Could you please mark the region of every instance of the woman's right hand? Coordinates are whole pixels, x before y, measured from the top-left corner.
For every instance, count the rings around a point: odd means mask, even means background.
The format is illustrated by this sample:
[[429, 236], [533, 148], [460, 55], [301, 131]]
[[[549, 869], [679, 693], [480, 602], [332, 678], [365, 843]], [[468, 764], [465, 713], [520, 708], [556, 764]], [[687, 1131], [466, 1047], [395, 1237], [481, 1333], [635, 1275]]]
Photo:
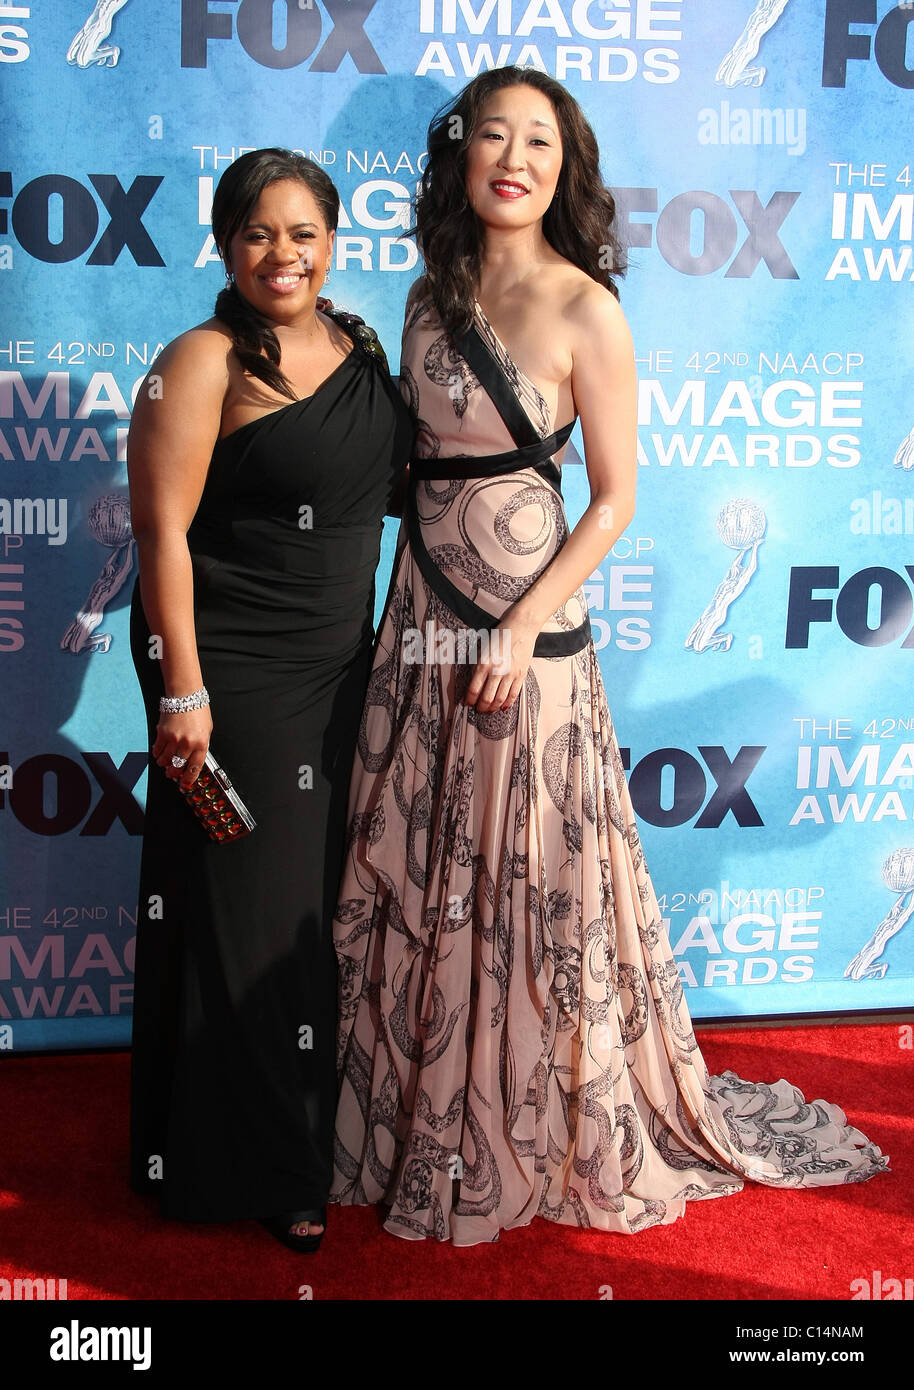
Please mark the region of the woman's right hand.
[[[182, 788], [187, 789], [193, 784], [203, 767], [212, 731], [213, 723], [209, 705], [199, 709], [178, 713], [160, 714], [156, 737], [152, 750], [152, 754], [157, 764], [162, 767], [169, 779], [179, 781]], [[179, 769], [171, 763], [174, 756], [186, 759], [185, 765]]]

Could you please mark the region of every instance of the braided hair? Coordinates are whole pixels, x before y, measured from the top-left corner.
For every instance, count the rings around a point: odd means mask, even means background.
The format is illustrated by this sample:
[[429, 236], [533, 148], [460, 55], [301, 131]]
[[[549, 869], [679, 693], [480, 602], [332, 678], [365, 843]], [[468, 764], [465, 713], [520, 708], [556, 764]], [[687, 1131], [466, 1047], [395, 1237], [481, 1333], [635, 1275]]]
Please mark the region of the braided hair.
[[[331, 179], [320, 166], [303, 156], [282, 148], [272, 147], [246, 153], [236, 160], [223, 172], [215, 191], [212, 208], [212, 227], [217, 249], [225, 264], [232, 239], [243, 227], [267, 185], [283, 180], [293, 180], [304, 184], [314, 197], [328, 231], [337, 229], [340, 197]], [[279, 343], [269, 321], [244, 299], [232, 280], [217, 296], [214, 314], [230, 331], [234, 350], [243, 370], [279, 393], [295, 400], [296, 394], [279, 366], [281, 354]]]

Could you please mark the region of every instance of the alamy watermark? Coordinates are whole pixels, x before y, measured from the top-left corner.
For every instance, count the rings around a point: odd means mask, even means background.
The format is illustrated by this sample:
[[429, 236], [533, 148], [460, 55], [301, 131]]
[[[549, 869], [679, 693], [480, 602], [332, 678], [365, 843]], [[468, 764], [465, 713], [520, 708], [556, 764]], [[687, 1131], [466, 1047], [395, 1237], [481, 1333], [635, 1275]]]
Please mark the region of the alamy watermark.
[[427, 621], [424, 634], [417, 628], [405, 628], [402, 637], [402, 657], [404, 664], [433, 664], [437, 665], [474, 664], [480, 661], [489, 661], [506, 667], [510, 661], [511, 634], [509, 629], [496, 628], [491, 631], [461, 628], [456, 632]]
[[67, 541], [67, 498], [0, 498], [0, 534], [17, 535], [45, 535], [49, 545], [61, 545]]
[[58, 1301], [67, 1299], [67, 1279], [31, 1277], [12, 1279], [0, 1278], [0, 1301]]

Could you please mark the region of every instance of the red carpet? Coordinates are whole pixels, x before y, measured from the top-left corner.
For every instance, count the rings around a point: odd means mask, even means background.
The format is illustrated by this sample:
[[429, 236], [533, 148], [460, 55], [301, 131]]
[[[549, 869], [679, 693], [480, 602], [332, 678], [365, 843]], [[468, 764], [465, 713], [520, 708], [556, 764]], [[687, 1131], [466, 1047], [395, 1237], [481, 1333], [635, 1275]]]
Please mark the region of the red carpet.
[[127, 1053], [11, 1058], [0, 1061], [0, 1278], [66, 1278], [68, 1299], [233, 1300], [298, 1300], [307, 1284], [314, 1299], [379, 1300], [599, 1300], [609, 1285], [614, 1300], [850, 1299], [853, 1279], [914, 1277], [914, 1186], [910, 1180], [914, 1132], [910, 1103], [914, 1051], [902, 1048], [900, 1024], [697, 1030], [710, 1071], [734, 1070], [746, 1079], [772, 1081], [785, 1076], [809, 1098], [831, 1099], [891, 1158], [892, 1171], [865, 1183], [807, 1191], [775, 1190], [749, 1183], [739, 1195], [690, 1204], [682, 1221], [629, 1236], [586, 1233], [540, 1221], [506, 1234], [494, 1245], [455, 1249], [448, 1244], [406, 1242], [381, 1231], [374, 1209], [331, 1209], [325, 1244], [316, 1256], [288, 1252], [253, 1221], [218, 1226], [165, 1223], [155, 1215], [155, 1203], [130, 1192], [126, 1179], [129, 1060]]

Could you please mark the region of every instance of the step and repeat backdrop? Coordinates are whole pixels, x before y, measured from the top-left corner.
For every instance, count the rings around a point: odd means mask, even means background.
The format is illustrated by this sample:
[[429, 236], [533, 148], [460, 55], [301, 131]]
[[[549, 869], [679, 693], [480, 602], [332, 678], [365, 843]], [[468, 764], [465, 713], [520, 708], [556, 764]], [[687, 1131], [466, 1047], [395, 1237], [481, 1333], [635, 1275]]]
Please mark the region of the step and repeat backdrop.
[[[318, 160], [339, 186], [343, 209], [329, 294], [377, 327], [396, 371], [405, 294], [420, 268], [407, 229], [431, 114], [480, 69], [512, 63], [539, 67], [569, 86], [593, 123], [631, 256], [621, 295], [637, 347], [640, 399], [638, 515], [587, 585], [595, 636], [648, 859], [693, 1017], [700, 1018], [865, 1010], [914, 1005], [914, 526], [914, 335], [910, 308], [914, 275], [914, 5], [872, 0], [103, 0], [35, 0], [0, 6], [0, 478], [0, 1051], [127, 1045], [146, 763], [140, 696], [128, 651], [128, 602], [137, 569], [126, 488], [125, 448], [132, 398], [165, 342], [209, 315], [223, 278], [208, 225], [213, 184], [244, 150], [279, 143]], [[577, 519], [589, 494], [576, 430], [564, 474], [569, 519]], [[397, 525], [387, 523], [377, 593], [385, 594]]]

